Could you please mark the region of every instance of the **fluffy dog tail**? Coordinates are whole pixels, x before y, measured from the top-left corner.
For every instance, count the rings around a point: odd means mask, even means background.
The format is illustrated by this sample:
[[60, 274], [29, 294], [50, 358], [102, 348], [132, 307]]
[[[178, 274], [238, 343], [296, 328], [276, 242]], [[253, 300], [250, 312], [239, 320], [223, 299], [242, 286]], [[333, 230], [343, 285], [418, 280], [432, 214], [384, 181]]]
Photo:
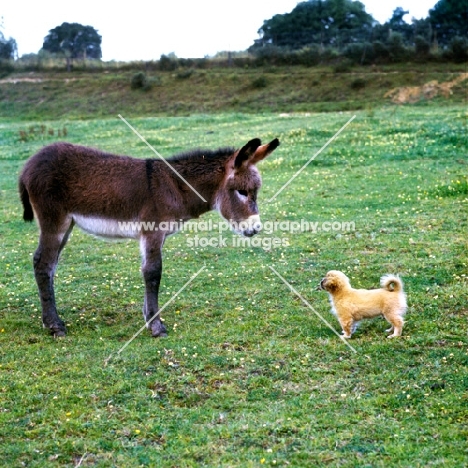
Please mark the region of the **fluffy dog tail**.
[[391, 292], [399, 292], [403, 291], [403, 282], [398, 276], [389, 274], [387, 275], [382, 276], [380, 281], [381, 287]]

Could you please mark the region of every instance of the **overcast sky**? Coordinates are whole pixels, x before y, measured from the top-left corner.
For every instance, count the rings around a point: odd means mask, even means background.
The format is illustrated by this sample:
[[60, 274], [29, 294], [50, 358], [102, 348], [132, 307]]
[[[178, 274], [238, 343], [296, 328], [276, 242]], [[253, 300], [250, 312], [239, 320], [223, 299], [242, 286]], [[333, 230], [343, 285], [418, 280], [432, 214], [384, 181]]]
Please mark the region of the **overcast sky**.
[[[102, 37], [103, 60], [117, 60], [121, 61], [158, 59], [163, 54], [175, 53], [179, 57], [198, 57], [211, 56], [220, 51], [228, 50], [239, 51], [247, 49], [258, 36], [257, 32], [265, 20], [276, 14], [290, 12], [299, 1], [295, 0], [157, 0], [150, 1], [136, 0], [122, 2], [91, 0], [70, 1], [62, 0], [7, 0], [0, 5], [0, 15], [3, 25], [2, 31], [7, 38], [12, 37], [17, 41], [19, 54], [36, 53], [41, 49], [43, 41], [49, 30], [65, 22], [73, 22], [93, 26]], [[368, 13], [381, 23], [387, 21], [396, 7], [401, 6], [410, 12], [404, 19], [409, 22], [413, 16], [419, 19], [427, 16], [428, 10], [435, 5], [436, 0], [362, 0]]]

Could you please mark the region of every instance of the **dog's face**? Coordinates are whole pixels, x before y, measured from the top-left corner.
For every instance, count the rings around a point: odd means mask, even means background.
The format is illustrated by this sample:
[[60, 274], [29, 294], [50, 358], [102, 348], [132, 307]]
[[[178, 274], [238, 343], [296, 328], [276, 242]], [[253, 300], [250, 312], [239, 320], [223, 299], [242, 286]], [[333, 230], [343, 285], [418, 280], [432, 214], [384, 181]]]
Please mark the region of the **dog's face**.
[[338, 292], [338, 291], [347, 287], [350, 287], [350, 283], [348, 277], [343, 273], [339, 271], [335, 270], [330, 270], [326, 275], [320, 282], [320, 288], [332, 294]]

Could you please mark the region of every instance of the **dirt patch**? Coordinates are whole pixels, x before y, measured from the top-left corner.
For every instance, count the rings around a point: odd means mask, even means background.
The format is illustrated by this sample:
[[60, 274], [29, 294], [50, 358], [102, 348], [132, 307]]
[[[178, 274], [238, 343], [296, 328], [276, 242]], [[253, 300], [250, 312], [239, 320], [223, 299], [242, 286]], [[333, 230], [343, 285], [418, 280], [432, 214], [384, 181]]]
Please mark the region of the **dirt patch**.
[[38, 78], [8, 78], [0, 80], [0, 84], [9, 83], [15, 84], [19, 82], [24, 82], [39, 83], [43, 81], [42, 79]]
[[76, 79], [78, 78], [65, 78], [61, 79], [55, 78], [37, 78], [22, 77], [18, 78], [8, 78], [2, 79], [0, 80], [0, 84], [5, 84], [28, 83], [38, 83], [54, 81], [63, 81], [67, 83], [78, 80]]
[[391, 98], [392, 102], [397, 104], [412, 103], [416, 102], [422, 99], [431, 99], [439, 95], [441, 95], [446, 98], [453, 94], [452, 88], [456, 86], [468, 78], [468, 73], [464, 73], [455, 78], [454, 80], [440, 83], [436, 80], [431, 81], [421, 86], [407, 87], [401, 87], [395, 88], [387, 92], [384, 96], [386, 98]]

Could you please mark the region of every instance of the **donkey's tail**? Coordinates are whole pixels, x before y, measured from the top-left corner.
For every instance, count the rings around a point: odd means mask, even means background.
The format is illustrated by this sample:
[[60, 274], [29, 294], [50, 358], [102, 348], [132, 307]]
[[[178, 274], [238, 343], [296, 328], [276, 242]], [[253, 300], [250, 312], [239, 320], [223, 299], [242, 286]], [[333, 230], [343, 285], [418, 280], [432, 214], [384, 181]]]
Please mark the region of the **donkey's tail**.
[[32, 222], [34, 218], [34, 214], [31, 203], [30, 204], [29, 194], [25, 185], [23, 181], [20, 178], [19, 183], [19, 190], [21, 201], [23, 205], [24, 210], [23, 213], [23, 217], [24, 221], [31, 222]]
[[391, 292], [399, 292], [403, 291], [403, 282], [398, 276], [389, 274], [381, 277], [381, 287]]

